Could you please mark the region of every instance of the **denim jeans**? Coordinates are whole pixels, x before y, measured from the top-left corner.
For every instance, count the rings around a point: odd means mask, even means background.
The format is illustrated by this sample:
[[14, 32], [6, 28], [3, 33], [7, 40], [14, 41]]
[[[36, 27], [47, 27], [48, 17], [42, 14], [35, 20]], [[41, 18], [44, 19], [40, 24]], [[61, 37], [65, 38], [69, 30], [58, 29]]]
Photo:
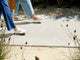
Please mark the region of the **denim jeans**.
[[3, 14], [6, 25], [8, 30], [10, 30], [16, 27], [13, 21], [10, 9], [8, 5], [6, 0], [0, 0], [0, 18], [2, 13]]
[[21, 5], [21, 6], [26, 16], [28, 16], [34, 14], [34, 12], [31, 2], [31, 0], [16, 0], [16, 3], [15, 10], [13, 10], [13, 15], [17, 15], [19, 7], [20, 3]]

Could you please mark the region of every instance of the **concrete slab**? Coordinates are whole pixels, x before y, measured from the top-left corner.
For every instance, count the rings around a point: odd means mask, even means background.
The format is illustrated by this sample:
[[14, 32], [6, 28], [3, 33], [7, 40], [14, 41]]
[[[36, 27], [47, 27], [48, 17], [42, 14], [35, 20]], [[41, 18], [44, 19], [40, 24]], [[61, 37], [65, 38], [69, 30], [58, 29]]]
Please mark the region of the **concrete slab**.
[[[7, 31], [6, 33], [7, 37], [6, 37], [7, 39], [10, 35], [12, 38], [10, 42], [10, 45], [25, 45], [25, 42], [29, 43], [26, 45], [35, 46], [58, 46], [73, 47], [78, 47], [79, 45], [78, 41], [79, 42], [80, 42], [79, 38], [80, 34], [80, 30], [79, 25], [80, 25], [79, 16], [73, 16], [75, 15], [71, 16], [73, 15], [69, 16], [71, 15], [65, 15], [53, 16], [39, 15], [37, 16], [42, 18], [41, 22], [40, 20], [41, 24], [39, 23], [32, 23], [32, 19], [25, 18], [24, 17], [22, 21], [15, 21], [15, 24], [18, 25], [16, 26], [21, 28], [27, 30], [26, 35], [12, 35], [13, 31]], [[77, 35], [78, 36], [75, 41], [73, 38], [74, 35]], [[78, 32], [74, 33], [74, 31], [75, 30]], [[68, 27], [66, 26], [67, 24], [68, 26]]]

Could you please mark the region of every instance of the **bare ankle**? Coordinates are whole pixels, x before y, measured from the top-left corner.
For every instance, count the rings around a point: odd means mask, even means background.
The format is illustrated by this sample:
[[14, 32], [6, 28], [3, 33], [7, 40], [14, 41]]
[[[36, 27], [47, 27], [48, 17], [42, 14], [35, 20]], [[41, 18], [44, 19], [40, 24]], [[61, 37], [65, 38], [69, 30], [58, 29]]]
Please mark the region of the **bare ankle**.
[[13, 15], [13, 18], [16, 18], [16, 15]]
[[14, 28], [14, 31], [17, 31], [17, 28]]
[[35, 14], [32, 14], [32, 17], [33, 19], [37, 17], [36, 16]]

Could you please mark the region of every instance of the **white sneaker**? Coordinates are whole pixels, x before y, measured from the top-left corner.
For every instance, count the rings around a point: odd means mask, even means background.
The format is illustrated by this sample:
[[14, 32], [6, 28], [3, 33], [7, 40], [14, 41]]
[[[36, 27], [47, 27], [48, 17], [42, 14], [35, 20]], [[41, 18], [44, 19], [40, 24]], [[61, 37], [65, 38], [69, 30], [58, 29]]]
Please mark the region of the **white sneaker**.
[[25, 34], [26, 32], [27, 31], [19, 28], [18, 28], [16, 32], [15, 30], [15, 34]]

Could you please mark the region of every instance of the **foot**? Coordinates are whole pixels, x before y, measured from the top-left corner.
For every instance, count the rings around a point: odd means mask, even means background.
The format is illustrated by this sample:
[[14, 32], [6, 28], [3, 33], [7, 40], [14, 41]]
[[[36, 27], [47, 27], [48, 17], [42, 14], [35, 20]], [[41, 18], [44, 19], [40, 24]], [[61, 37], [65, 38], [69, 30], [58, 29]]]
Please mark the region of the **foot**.
[[16, 29], [15, 34], [25, 34], [26, 32], [27, 31], [19, 28], [17, 28], [17, 31]]
[[34, 18], [32, 19], [34, 20], [42, 20], [40, 18], [36, 17]]
[[37, 17], [35, 17], [34, 19], [33, 17], [33, 22], [40, 22], [41, 19]]
[[20, 21], [22, 20], [18, 17], [13, 18], [14, 21]]

